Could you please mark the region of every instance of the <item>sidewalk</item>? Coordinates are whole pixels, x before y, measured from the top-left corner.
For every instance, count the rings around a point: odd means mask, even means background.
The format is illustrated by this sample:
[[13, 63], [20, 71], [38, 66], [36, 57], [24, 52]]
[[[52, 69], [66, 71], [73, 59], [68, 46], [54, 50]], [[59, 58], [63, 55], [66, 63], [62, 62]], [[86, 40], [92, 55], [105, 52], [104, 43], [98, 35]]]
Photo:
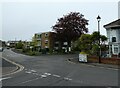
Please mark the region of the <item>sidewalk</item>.
[[18, 71], [18, 66], [15, 65], [9, 62], [4, 59], [2, 59], [2, 67], [0, 67], [1, 71], [0, 69], [0, 73], [3, 77], [4, 76], [11, 73], [12, 72], [16, 71], [17, 69]]
[[88, 63], [90, 62], [87, 63], [79, 62], [78, 58], [70, 58], [67, 60], [77, 64], [83, 64], [95, 66], [104, 67], [109, 68], [120, 69], [120, 66], [116, 65], [109, 64], [97, 63]]

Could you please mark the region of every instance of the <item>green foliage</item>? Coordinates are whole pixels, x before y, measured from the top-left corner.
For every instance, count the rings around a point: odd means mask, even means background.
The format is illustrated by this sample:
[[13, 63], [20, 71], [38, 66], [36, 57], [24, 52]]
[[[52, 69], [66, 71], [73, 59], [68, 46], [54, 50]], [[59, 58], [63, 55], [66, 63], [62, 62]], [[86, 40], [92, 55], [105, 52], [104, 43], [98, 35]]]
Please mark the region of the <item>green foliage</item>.
[[98, 55], [99, 47], [97, 44], [93, 44], [92, 47], [91, 53], [92, 52], [91, 54]]
[[16, 42], [15, 48], [18, 49], [22, 49], [23, 47], [23, 45], [21, 41], [20, 40], [17, 44]]
[[91, 39], [91, 35], [89, 34], [83, 34], [80, 38], [80, 43], [79, 41], [80, 46], [79, 44], [81, 51], [82, 51], [89, 54], [92, 47], [91, 44], [92, 43]]
[[36, 52], [35, 51], [31, 51], [27, 53], [31, 56], [36, 55]]
[[47, 50], [46, 52], [46, 49], [41, 49], [42, 54], [46, 54]]
[[28, 53], [30, 49], [24, 47], [22, 50], [22, 52], [26, 53], [27, 51]]
[[80, 52], [80, 54], [88, 54], [85, 52]]
[[101, 38], [101, 49], [102, 51], [106, 51], [108, 49], [105, 45], [105, 41], [107, 41], [107, 37], [103, 35], [100, 35], [100, 37], [98, 32], [94, 32], [90, 35], [91, 34], [82, 34], [80, 38], [76, 41], [74, 42], [73, 47], [74, 49], [78, 49], [80, 51], [87, 53], [87, 54], [98, 55], [99, 48], [98, 44], [99, 46], [98, 42], [99, 44], [98, 40], [99, 42], [99, 38]]

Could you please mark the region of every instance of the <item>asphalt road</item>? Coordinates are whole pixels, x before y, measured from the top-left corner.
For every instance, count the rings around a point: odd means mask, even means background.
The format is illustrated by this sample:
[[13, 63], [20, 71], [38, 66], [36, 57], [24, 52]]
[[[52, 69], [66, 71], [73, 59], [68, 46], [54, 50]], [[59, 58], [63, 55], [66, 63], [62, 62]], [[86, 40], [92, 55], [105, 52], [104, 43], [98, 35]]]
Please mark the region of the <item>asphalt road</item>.
[[82, 64], [75, 64], [67, 61], [68, 58], [73, 58], [79, 56], [77, 55], [51, 55], [33, 56], [28, 56], [20, 54], [15, 53], [9, 50], [4, 50], [4, 51], [2, 56], [8, 59], [24, 66], [24, 70], [21, 71], [11, 75], [9, 75], [6, 77], [5, 78], [7, 79], [2, 80], [2, 85], [5, 86], [109, 86], [118, 86], [118, 70], [114, 69], [103, 68], [95, 66], [91, 66]]

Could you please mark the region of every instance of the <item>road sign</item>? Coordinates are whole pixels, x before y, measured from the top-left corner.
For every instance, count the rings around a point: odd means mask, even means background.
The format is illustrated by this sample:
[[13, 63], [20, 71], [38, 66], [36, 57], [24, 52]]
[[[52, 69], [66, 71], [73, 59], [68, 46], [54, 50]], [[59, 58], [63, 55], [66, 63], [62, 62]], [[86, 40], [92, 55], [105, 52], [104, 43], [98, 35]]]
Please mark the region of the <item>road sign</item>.
[[82, 62], [87, 62], [87, 55], [85, 54], [79, 54], [79, 61]]

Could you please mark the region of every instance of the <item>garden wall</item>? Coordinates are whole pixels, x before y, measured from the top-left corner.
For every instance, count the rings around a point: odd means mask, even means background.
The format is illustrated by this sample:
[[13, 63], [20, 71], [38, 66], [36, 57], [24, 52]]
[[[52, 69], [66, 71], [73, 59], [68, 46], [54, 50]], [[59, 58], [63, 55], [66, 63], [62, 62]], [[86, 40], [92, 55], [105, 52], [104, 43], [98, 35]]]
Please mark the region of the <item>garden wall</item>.
[[[107, 64], [120, 65], [120, 58], [114, 57], [112, 58], [101, 58], [101, 63]], [[97, 63], [99, 62], [99, 57], [93, 56], [88, 56], [88, 62]]]

